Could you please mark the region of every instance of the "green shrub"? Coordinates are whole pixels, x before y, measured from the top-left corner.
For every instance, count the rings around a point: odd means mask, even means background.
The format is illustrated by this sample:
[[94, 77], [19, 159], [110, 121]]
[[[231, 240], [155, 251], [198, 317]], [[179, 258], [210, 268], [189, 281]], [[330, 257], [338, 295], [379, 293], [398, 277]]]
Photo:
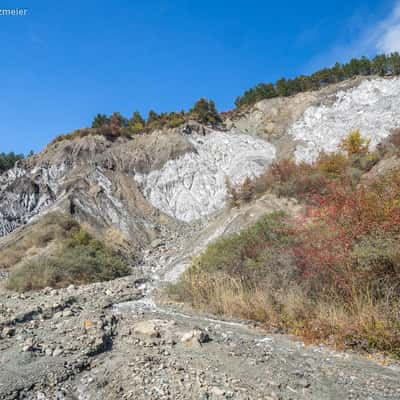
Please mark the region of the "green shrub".
[[[223, 238], [209, 245], [204, 253], [194, 260], [192, 266], [184, 273], [180, 284], [170, 288], [171, 291], [179, 290], [184, 298], [195, 303], [195, 296], [199, 300], [202, 295], [201, 289], [203, 280], [207, 274], [217, 277], [222, 276], [229, 276], [250, 290], [256, 286], [263, 283], [282, 288], [295, 271], [292, 254], [289, 245], [296, 239], [286, 221], [283, 213], [273, 213], [266, 216], [250, 228], [240, 233]], [[209, 296], [205, 290], [203, 302]]]
[[12, 269], [7, 281], [7, 287], [12, 290], [23, 291], [40, 289], [46, 287], [65, 287], [71, 284], [82, 284], [100, 281], [111, 280], [129, 274], [129, 269], [125, 261], [111, 250], [107, 248], [100, 242], [91, 238], [91, 236], [81, 229], [70, 239], [66, 241], [61, 251], [57, 254], [52, 256], [40, 257], [34, 258], [18, 264]]
[[129, 131], [133, 134], [143, 133], [145, 128], [145, 121], [142, 117], [138, 111], [135, 111], [129, 121]]

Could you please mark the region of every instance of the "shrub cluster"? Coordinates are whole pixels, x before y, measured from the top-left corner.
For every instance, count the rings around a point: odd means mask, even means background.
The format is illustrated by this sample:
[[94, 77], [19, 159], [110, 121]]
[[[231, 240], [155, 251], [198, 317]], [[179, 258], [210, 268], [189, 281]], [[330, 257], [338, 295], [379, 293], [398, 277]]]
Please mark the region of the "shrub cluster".
[[12, 290], [23, 291], [41, 289], [47, 287], [52, 287], [56, 288], [65, 287], [71, 284], [81, 284], [114, 279], [129, 274], [129, 268], [124, 260], [101, 242], [92, 238], [88, 233], [81, 229], [74, 233], [71, 237], [65, 240], [60, 251], [55, 255], [32, 258], [22, 262], [13, 267], [7, 280], [7, 287]]
[[150, 110], [145, 126], [147, 132], [149, 132], [165, 128], [175, 128], [181, 125], [186, 121], [187, 117], [184, 111], [178, 112], [180, 113], [174, 112], [157, 114], [156, 112]]
[[388, 76], [395, 76], [400, 75], [400, 54], [396, 52], [389, 55], [378, 55], [371, 60], [365, 57], [359, 59], [353, 58], [350, 62], [343, 64], [337, 63], [331, 68], [325, 68], [318, 71], [309, 76], [301, 75], [293, 79], [280, 78], [276, 83], [261, 83], [250, 89], [245, 91], [243, 95], [238, 97], [235, 102], [236, 107], [250, 106], [261, 100], [281, 96], [290, 96], [302, 92], [313, 90], [317, 90], [326, 85], [343, 81], [356, 76], [367, 76], [371, 75]]
[[[364, 350], [377, 350], [400, 356], [400, 198], [400, 171], [390, 171], [376, 179], [360, 184], [359, 173], [354, 177], [350, 172], [357, 167], [361, 172], [370, 169], [378, 156], [367, 152], [366, 145], [356, 131], [343, 142], [347, 150], [344, 154], [324, 155], [313, 165], [303, 164], [299, 166], [287, 161], [276, 164], [266, 180], [285, 195], [292, 194], [309, 202], [308, 211], [302, 217], [290, 218], [280, 213], [267, 215], [251, 228], [212, 243], [183, 275], [177, 284], [169, 288], [171, 295], [177, 299], [216, 313], [256, 320], [284, 331], [300, 335], [310, 340], [325, 341], [342, 346], [352, 346]], [[399, 150], [393, 145], [399, 137], [395, 134], [379, 151], [387, 155]]]
[[227, 181], [227, 189], [230, 206], [236, 206], [253, 200], [258, 196], [269, 191], [279, 196], [296, 198], [309, 204], [313, 204], [316, 197], [328, 194], [338, 185], [349, 186], [353, 187], [358, 184], [362, 175], [367, 172], [383, 158], [399, 153], [400, 147], [395, 143], [400, 140], [400, 130], [395, 130], [385, 143], [372, 152], [368, 151], [369, 141], [363, 138], [359, 130], [354, 130], [341, 143], [342, 152], [330, 153], [322, 153], [315, 162], [311, 164], [303, 162], [297, 163], [291, 159], [286, 159], [275, 162], [260, 176], [252, 180], [246, 179], [240, 187], [235, 187]]

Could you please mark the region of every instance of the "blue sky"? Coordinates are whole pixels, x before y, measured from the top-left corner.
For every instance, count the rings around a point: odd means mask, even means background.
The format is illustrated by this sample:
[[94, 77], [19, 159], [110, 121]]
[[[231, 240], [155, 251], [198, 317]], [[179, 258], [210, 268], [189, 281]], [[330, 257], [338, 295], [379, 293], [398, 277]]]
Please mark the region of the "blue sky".
[[158, 112], [188, 109], [198, 97], [207, 97], [215, 100], [220, 111], [232, 108], [234, 99], [246, 89], [262, 81], [274, 81], [282, 76], [290, 77], [357, 56], [368, 55], [400, 49], [400, 7], [395, 1], [337, 0], [333, 3], [317, 1], [232, 1], [204, 0], [200, 2], [158, 0], [149, 2], [121, 0], [109, 1], [46, 0], [26, 1], [13, 0], [0, 2], [0, 8], [28, 8], [27, 16], [0, 16], [1, 70], [0, 125], [0, 151], [26, 152], [31, 149], [38, 151], [57, 135], [90, 124], [92, 118], [97, 112], [108, 113], [118, 110], [129, 117], [135, 109], [146, 115], [151, 108]]

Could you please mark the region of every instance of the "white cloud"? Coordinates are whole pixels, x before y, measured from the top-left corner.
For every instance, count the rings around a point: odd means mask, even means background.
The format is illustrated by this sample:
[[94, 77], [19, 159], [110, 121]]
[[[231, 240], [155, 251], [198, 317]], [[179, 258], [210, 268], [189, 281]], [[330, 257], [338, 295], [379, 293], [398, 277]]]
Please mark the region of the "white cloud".
[[308, 64], [304, 66], [304, 73], [312, 72], [320, 68], [332, 65], [337, 61], [342, 62], [346, 62], [355, 57], [367, 56], [372, 57], [377, 54], [396, 52], [400, 52], [400, 0], [396, 0], [387, 16], [377, 21], [371, 21], [366, 16], [361, 13], [357, 13], [350, 18], [349, 21], [342, 23], [344, 31], [350, 26], [355, 27], [353, 34], [348, 33], [348, 39], [340, 41], [335, 43], [325, 51], [315, 56]]
[[389, 53], [397, 51], [400, 51], [400, 2], [397, 2], [390, 15], [383, 21], [378, 25], [375, 31], [376, 44], [376, 48], [379, 52], [384, 53]]

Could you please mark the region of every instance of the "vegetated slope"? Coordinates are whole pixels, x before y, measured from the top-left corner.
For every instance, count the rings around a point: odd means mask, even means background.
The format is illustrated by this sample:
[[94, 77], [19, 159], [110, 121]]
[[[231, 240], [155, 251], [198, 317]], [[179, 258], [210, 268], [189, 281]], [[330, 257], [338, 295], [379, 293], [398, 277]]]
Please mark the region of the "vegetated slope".
[[[371, 150], [398, 126], [400, 78], [359, 78], [330, 86], [319, 91], [303, 93], [287, 98], [276, 98], [262, 101], [241, 115], [225, 120], [227, 133], [209, 130], [206, 136], [190, 139], [197, 152], [187, 153], [167, 163], [161, 169], [137, 176], [146, 197], [152, 205], [172, 216], [187, 221], [191, 221], [221, 209], [227, 197], [225, 176], [231, 178], [233, 185], [243, 182], [244, 178], [260, 175], [264, 168], [276, 159], [314, 160], [320, 151], [331, 152], [337, 150], [342, 139], [353, 129], [360, 128], [361, 135], [371, 140], [370, 144]], [[257, 136], [265, 142], [243, 135], [243, 131], [253, 137]]]
[[285, 160], [274, 163], [265, 175], [245, 185], [251, 195], [243, 198], [248, 202], [257, 197], [262, 188], [280, 195], [296, 197], [303, 202], [305, 212], [301, 217], [275, 213], [264, 216], [255, 225], [240, 233], [229, 236], [213, 243], [193, 263], [171, 290], [178, 299], [190, 302], [194, 306], [220, 313], [254, 319], [283, 331], [302, 335], [311, 340], [325, 340], [341, 346], [352, 346], [364, 350], [380, 350], [400, 357], [399, 319], [400, 255], [399, 239], [400, 235], [400, 143], [398, 130], [374, 151], [368, 151], [368, 142], [356, 130], [341, 143], [342, 153], [322, 154], [315, 163], [297, 165], [292, 161]]
[[351, 131], [359, 129], [365, 137], [370, 138], [372, 148], [382, 141], [398, 123], [398, 110], [400, 106], [400, 79], [376, 79], [374, 80], [365, 80], [357, 87], [348, 91], [339, 91], [335, 96], [334, 103], [330, 105], [310, 106], [304, 113], [302, 117], [291, 126], [288, 133], [296, 140], [305, 143], [296, 147], [295, 158], [299, 161], [314, 161], [320, 152], [330, 152], [335, 151], [343, 138]]
[[333, 67], [319, 70], [310, 75], [301, 75], [291, 79], [282, 78], [274, 83], [260, 83], [254, 87], [246, 90], [244, 94], [236, 99], [235, 103], [238, 108], [242, 108], [247, 106], [252, 105], [261, 100], [279, 96], [286, 97], [299, 93], [321, 89], [327, 85], [344, 81], [360, 76], [400, 76], [400, 55], [397, 51], [396, 53], [376, 55], [372, 60], [365, 57], [359, 59], [353, 58], [349, 62], [342, 64], [337, 62]]

